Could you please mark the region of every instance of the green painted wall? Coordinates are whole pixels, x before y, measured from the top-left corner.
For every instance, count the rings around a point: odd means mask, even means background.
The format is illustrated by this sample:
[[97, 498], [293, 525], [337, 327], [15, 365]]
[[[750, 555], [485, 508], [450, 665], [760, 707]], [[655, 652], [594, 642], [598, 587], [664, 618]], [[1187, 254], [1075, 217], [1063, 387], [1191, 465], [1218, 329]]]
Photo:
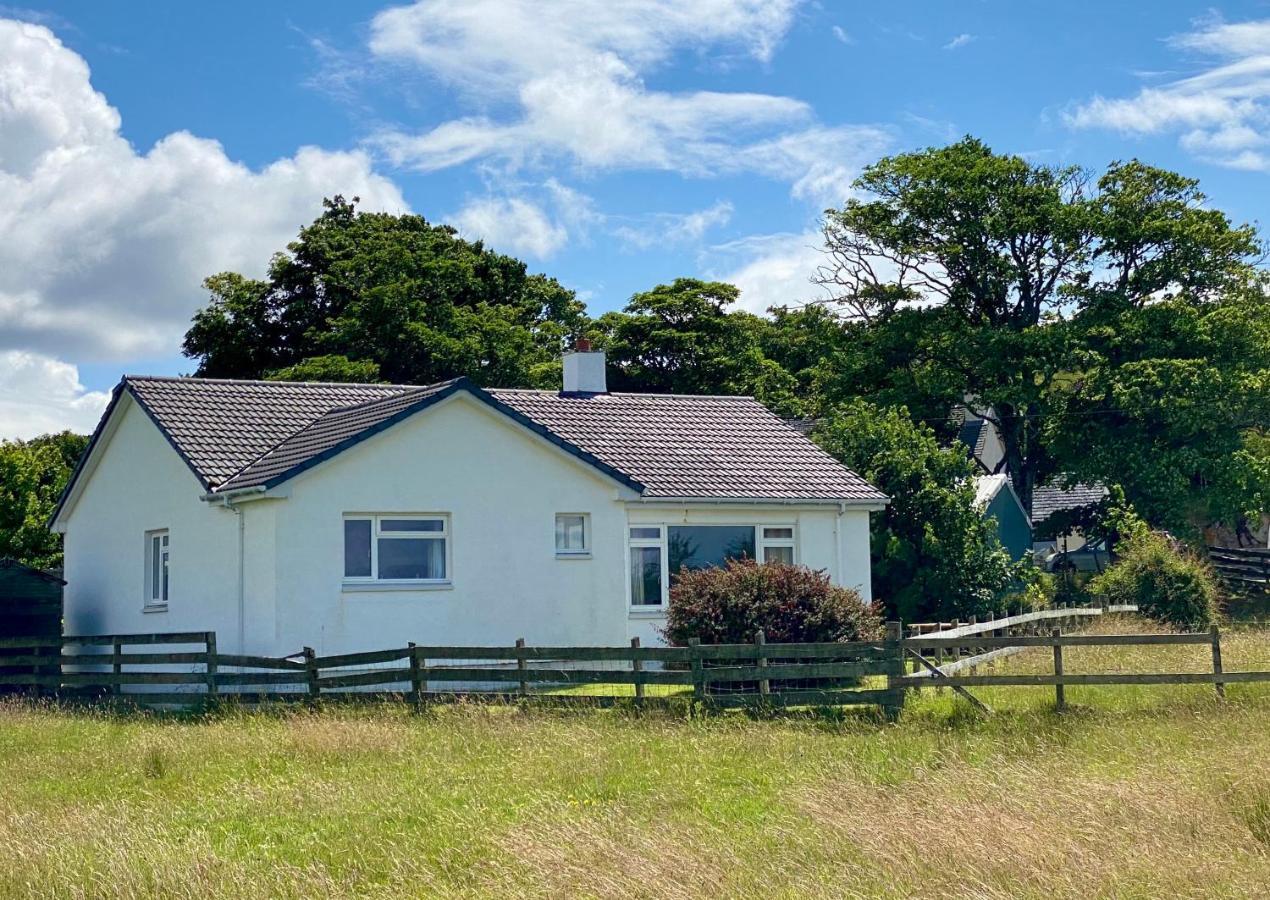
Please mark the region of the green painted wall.
[[1020, 560], [1031, 552], [1032, 542], [1032, 534], [1029, 522], [1007, 489], [1002, 488], [989, 504], [983, 515], [996, 518], [999, 539], [1014, 560]]

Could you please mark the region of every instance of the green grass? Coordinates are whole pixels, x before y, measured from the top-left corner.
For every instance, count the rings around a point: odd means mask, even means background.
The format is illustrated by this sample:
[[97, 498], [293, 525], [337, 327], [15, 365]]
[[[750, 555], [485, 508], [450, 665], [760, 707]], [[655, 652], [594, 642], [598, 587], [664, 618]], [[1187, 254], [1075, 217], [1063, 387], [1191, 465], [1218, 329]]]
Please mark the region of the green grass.
[[[381, 896], [828, 897], [876, 896], [1053, 897], [1263, 896], [1270, 881], [1270, 688], [1234, 684], [1221, 704], [1210, 687], [1068, 688], [1069, 712], [1053, 713], [1053, 689], [1005, 688], [975, 691], [997, 711], [985, 719], [950, 692], [926, 692], [892, 725], [863, 710], [757, 719], [738, 714], [698, 716], [478, 706], [440, 707], [415, 715], [398, 705], [197, 717], [93, 714], [11, 704], [0, 708], [0, 897], [265, 897]], [[1082, 648], [1067, 651], [1067, 671], [1205, 671], [1207, 647], [1157, 647], [1118, 653]], [[1270, 669], [1270, 633], [1250, 630], [1227, 636], [1223, 649], [1227, 670]], [[997, 671], [1048, 671], [1047, 650], [1013, 657]]]

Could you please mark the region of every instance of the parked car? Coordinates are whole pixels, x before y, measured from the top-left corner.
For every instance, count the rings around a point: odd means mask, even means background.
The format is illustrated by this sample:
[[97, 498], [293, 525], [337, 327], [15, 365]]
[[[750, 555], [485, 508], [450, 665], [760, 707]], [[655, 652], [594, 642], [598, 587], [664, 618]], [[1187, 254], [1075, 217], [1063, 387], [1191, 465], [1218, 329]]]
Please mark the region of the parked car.
[[1044, 557], [1041, 564], [1044, 571], [1052, 573], [1071, 572], [1103, 572], [1111, 561], [1110, 554], [1103, 542], [1093, 544], [1087, 543], [1079, 548], [1067, 551], [1055, 550]]

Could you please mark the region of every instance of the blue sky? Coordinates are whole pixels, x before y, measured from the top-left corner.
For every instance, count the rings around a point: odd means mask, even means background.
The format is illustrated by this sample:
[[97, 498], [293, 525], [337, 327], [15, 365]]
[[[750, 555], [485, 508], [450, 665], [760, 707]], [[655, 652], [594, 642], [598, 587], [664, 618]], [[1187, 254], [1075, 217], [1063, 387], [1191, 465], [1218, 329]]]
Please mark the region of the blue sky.
[[882, 154], [949, 142], [967, 133], [1040, 162], [1098, 167], [1134, 156], [1199, 177], [1213, 202], [1240, 220], [1263, 220], [1270, 195], [1270, 3], [1087, 3], [921, 2], [882, 4], [739, 0], [583, 2], [579, 0], [423, 0], [412, 5], [339, 2], [102, 3], [88, 1], [0, 7], [0, 186], [11, 199], [0, 210], [0, 438], [59, 427], [89, 428], [121, 372], [188, 373], [178, 345], [206, 275], [227, 268], [254, 274], [336, 192], [361, 195], [367, 208], [416, 211], [515, 255], [577, 290], [595, 312], [621, 307], [632, 293], [684, 274], [733, 279], [753, 310], [814, 297], [818, 215], [844, 198], [861, 167]]

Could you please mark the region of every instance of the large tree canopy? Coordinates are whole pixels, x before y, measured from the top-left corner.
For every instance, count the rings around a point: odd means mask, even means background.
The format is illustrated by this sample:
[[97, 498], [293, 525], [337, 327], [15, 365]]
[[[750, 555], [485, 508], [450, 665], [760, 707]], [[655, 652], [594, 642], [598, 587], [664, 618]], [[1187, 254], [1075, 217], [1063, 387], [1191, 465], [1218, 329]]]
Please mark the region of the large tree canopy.
[[197, 374], [210, 377], [344, 377], [360, 381], [375, 378], [402, 383], [429, 383], [463, 374], [481, 384], [529, 386], [551, 382], [564, 337], [581, 330], [584, 306], [555, 280], [527, 273], [524, 263], [458, 237], [452, 227], [430, 224], [421, 216], [357, 212], [352, 204], [337, 196], [282, 254], [275, 255], [266, 280], [252, 280], [231, 272], [206, 279], [212, 302], [197, 313], [184, 341], [184, 353], [199, 361]]
[[921, 621], [1000, 611], [1008, 589], [1016, 583], [1020, 570], [1000, 544], [993, 519], [985, 519], [976, 505], [971, 463], [959, 449], [942, 447], [932, 429], [912, 422], [904, 408], [886, 409], [856, 399], [837, 407], [819, 422], [812, 436], [822, 447], [892, 497], [889, 507], [871, 516], [871, 539], [873, 591], [891, 617]]
[[802, 411], [803, 404], [797, 396], [798, 383], [785, 368], [764, 354], [763, 343], [771, 328], [770, 322], [752, 314], [728, 309], [739, 298], [739, 290], [731, 284], [684, 278], [633, 296], [623, 311], [603, 314], [589, 330], [596, 344], [608, 352], [611, 390], [697, 394], [741, 394], [755, 396], [777, 412], [794, 416]]
[[[1026, 506], [1037, 483], [1056, 472], [1125, 485], [1133, 502], [1147, 500], [1158, 517], [1174, 527], [1204, 503], [1195, 495], [1215, 483], [1247, 483], [1248, 466], [1225, 472], [1249, 425], [1267, 421], [1264, 392], [1254, 386], [1266, 378], [1264, 329], [1253, 329], [1244, 345], [1191, 340], [1234, 319], [1264, 318], [1264, 290], [1254, 263], [1261, 248], [1251, 226], [1236, 226], [1209, 205], [1194, 180], [1135, 162], [1113, 164], [1096, 182], [1076, 167], [1055, 168], [996, 153], [970, 137], [951, 146], [883, 159], [866, 170], [856, 185], [864, 196], [826, 214], [825, 233], [831, 262], [819, 273], [853, 321], [845, 327], [860, 337], [820, 370], [827, 399], [863, 394], [938, 415], [963, 399], [992, 420], [1002, 433], [1008, 470]], [[1139, 463], [1162, 446], [1173, 448], [1167, 490]], [[1170, 411], [1181, 405], [1197, 413], [1187, 421]], [[1108, 441], [1099, 449], [1088, 445], [1096, 430]], [[1208, 510], [1229, 517], [1233, 509]], [[1206, 411], [1208, 428], [1197, 426]]]
[[28, 441], [0, 441], [0, 557], [9, 557], [37, 568], [60, 567], [62, 559], [62, 538], [46, 529], [47, 521], [68, 480], [70, 474], [87, 445], [88, 438], [68, 432], [37, 437]]

